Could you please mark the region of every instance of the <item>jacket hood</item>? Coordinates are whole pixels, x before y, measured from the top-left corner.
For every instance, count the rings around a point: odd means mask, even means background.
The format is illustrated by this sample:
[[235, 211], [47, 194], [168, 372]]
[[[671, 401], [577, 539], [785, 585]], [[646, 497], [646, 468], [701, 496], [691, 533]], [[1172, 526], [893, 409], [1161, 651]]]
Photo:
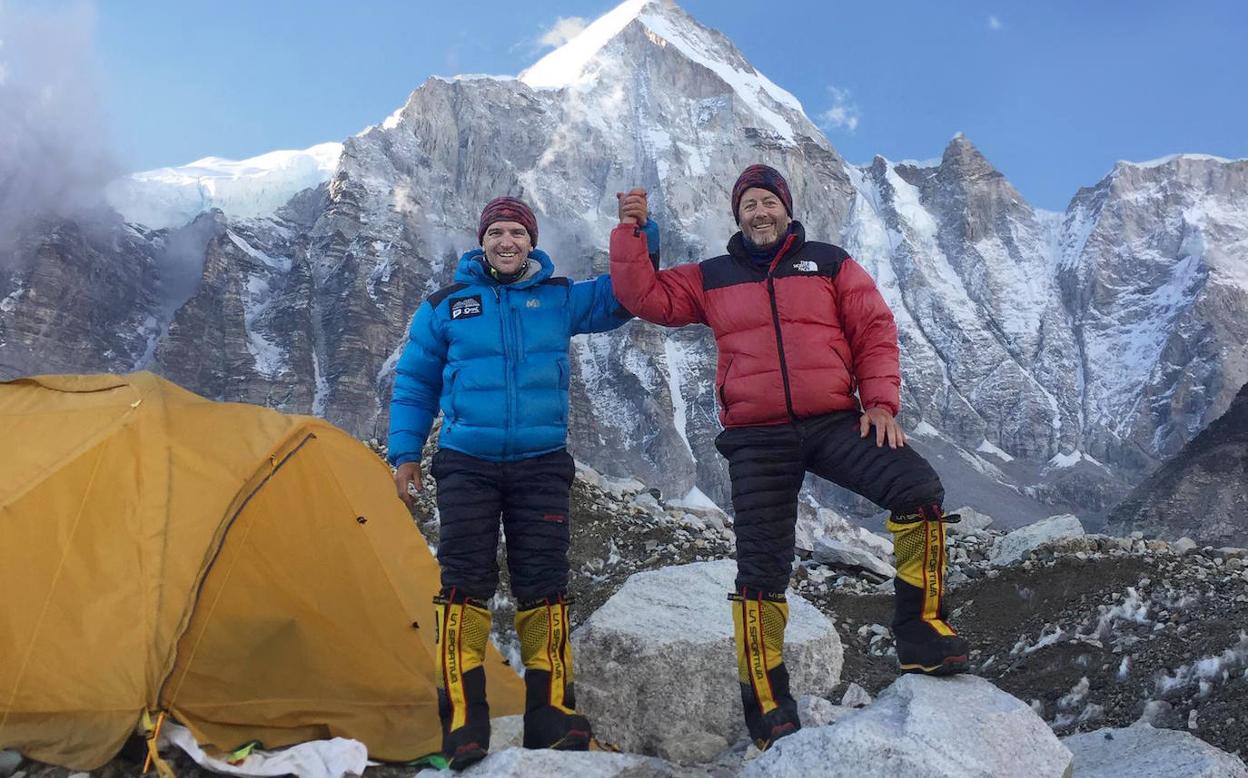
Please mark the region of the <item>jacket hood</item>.
[[[498, 281], [491, 276], [488, 270], [484, 251], [479, 248], [465, 253], [460, 258], [454, 278], [454, 282], [478, 285], [499, 285]], [[507, 285], [515, 288], [525, 288], [541, 282], [551, 277], [554, 272], [554, 263], [543, 250], [534, 249], [528, 255], [529, 261], [536, 261], [539, 265], [538, 271], [527, 278]]]

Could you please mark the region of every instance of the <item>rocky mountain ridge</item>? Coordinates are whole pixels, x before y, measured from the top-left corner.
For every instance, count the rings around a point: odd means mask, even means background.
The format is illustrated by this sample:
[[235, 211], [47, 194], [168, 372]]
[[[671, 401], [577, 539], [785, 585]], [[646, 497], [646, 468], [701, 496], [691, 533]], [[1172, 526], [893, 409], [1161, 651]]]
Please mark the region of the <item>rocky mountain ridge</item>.
[[[650, 188], [668, 265], [718, 254], [733, 229], [727, 191], [741, 167], [763, 159], [785, 171], [809, 235], [844, 244], [872, 273], [898, 318], [903, 356], [903, 421], [943, 475], [953, 503], [995, 508], [1003, 524], [1017, 525], [1068, 509], [1095, 522], [1128, 488], [1225, 410], [1248, 374], [1248, 280], [1242, 271], [1248, 236], [1248, 162], [1187, 155], [1148, 164], [1119, 164], [1103, 181], [1076, 194], [1064, 215], [1035, 210], [964, 136], [952, 139], [938, 164], [893, 163], [880, 157], [863, 167], [847, 164], [789, 94], [756, 71], [732, 43], [670, 2], [628, 0], [518, 77], [430, 78], [393, 116], [343, 143], [331, 176], [266, 217], [208, 211], [184, 226], [154, 229], [110, 215], [32, 223], [0, 247], [0, 368], [6, 374], [151, 369], [210, 397], [320, 414], [364, 437], [384, 437], [390, 383], [408, 320], [423, 297], [449, 280], [458, 253], [473, 246], [479, 205], [503, 192], [524, 196], [539, 212], [543, 244], [563, 273], [578, 278], [606, 270], [605, 241], [615, 221], [615, 192], [637, 184]], [[570, 447], [579, 458], [615, 476], [636, 476], [667, 494], [728, 504], [726, 471], [715, 449], [714, 346], [704, 327], [670, 331], [635, 322], [617, 332], [574, 341]], [[810, 483], [813, 498], [868, 518], [877, 510], [825, 485]], [[131, 187], [123, 208], [139, 208], [141, 188]], [[306, 165], [283, 180], [306, 184]]]
[[1219, 544], [1248, 545], [1248, 388], [1247, 384], [1239, 392], [1228, 411], [1203, 430], [1160, 468], [1137, 486], [1110, 514], [1109, 529], [1120, 534], [1141, 531], [1175, 540], [1185, 535]]

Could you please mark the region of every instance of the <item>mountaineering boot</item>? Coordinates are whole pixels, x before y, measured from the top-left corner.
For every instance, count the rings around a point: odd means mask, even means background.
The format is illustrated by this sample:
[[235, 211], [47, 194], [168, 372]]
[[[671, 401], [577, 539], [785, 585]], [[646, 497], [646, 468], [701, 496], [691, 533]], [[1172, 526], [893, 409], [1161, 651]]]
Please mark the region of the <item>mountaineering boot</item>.
[[516, 629], [520, 640], [522, 660], [525, 667], [526, 704], [523, 722], [523, 747], [531, 749], [588, 750], [593, 732], [587, 719], [576, 713], [568, 619], [567, 601], [561, 595], [520, 604], [515, 617]]
[[445, 589], [434, 600], [439, 663], [437, 690], [439, 711], [442, 727], [442, 751], [451, 769], [460, 770], [484, 758], [489, 750], [490, 724], [483, 663], [491, 625], [491, 614], [485, 604], [472, 599], [456, 588]]
[[895, 610], [893, 625], [898, 661], [903, 672], [943, 675], [965, 672], [968, 668], [968, 644], [948, 625], [944, 598], [946, 567], [945, 524], [959, 521], [957, 514], [943, 515], [940, 505], [926, 505], [911, 513], [890, 515], [885, 527], [894, 534], [894, 551], [897, 573], [894, 580]]
[[784, 634], [788, 618], [788, 606], [783, 594], [769, 594], [743, 586], [739, 591], [729, 595], [733, 610], [734, 632], [741, 693], [747, 727], [750, 737], [760, 750], [766, 750], [778, 739], [801, 729], [796, 703], [789, 690], [789, 676], [783, 660]]

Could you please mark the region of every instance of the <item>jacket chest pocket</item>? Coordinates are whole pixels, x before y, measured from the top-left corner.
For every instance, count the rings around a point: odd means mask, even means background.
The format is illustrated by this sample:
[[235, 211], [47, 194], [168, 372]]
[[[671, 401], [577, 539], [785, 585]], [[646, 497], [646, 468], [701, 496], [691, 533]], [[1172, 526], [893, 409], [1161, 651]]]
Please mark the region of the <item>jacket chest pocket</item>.
[[558, 342], [561, 335], [566, 336], [566, 327], [564, 323], [564, 311], [551, 302], [550, 296], [538, 296], [534, 295], [526, 299], [514, 298], [515, 306], [511, 312], [514, 336], [521, 359], [525, 359], [534, 354], [558, 351]]

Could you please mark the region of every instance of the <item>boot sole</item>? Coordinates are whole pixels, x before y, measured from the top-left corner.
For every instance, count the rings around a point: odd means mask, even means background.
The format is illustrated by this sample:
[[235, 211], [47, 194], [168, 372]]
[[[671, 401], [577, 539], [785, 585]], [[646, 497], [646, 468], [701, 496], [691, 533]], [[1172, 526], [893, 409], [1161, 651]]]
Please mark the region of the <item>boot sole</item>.
[[591, 737], [589, 741], [588, 750], [593, 751], [616, 753], [621, 752], [621, 749], [613, 744], [601, 742], [597, 738]]
[[960, 656], [948, 657], [939, 664], [931, 666], [926, 666], [918, 663], [900, 664], [900, 668], [903, 673], [914, 673], [937, 676], [943, 676], [964, 673], [969, 670], [968, 656], [962, 655]]
[[483, 760], [488, 754], [487, 750], [476, 744], [472, 744], [471, 746], [463, 748], [452, 757], [447, 760], [447, 765], [451, 771], [461, 771]]
[[771, 748], [778, 740], [793, 734], [800, 730], [800, 726], [795, 724], [790, 723], [774, 728], [768, 739], [755, 741], [755, 745], [760, 752], [764, 752]]
[[524, 748], [538, 750], [543, 749], [572, 751], [586, 751], [590, 749], [591, 736], [589, 732], [577, 730], [572, 730], [555, 742], [548, 744], [524, 744]]

